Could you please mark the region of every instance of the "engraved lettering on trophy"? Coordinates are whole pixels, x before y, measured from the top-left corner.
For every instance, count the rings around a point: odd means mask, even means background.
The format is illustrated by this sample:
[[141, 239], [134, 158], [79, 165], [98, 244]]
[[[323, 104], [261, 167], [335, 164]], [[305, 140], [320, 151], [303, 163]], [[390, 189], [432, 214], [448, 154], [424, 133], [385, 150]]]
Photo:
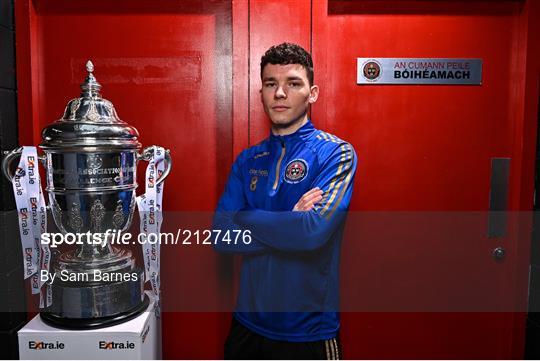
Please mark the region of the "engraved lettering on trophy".
[[80, 204], [73, 202], [69, 212], [69, 224], [71, 228], [76, 232], [74, 233], [80, 233], [83, 226], [83, 220], [80, 213]]
[[92, 231], [95, 232], [100, 233], [103, 227], [102, 226], [102, 221], [105, 215], [105, 208], [99, 199], [95, 200], [92, 206], [90, 211], [91, 227]]
[[90, 184], [105, 184], [112, 183], [113, 179], [112, 177], [109, 177], [105, 178], [89, 178], [87, 182], [83, 182], [81, 183]]
[[113, 223], [115, 227], [115, 229], [122, 229], [122, 227], [124, 223], [125, 218], [124, 216], [122, 204], [122, 200], [118, 200], [116, 209], [113, 215]]
[[[91, 169], [87, 168], [77, 169], [77, 175], [99, 175], [118, 174], [121, 176], [123, 176], [130, 173], [134, 173], [136, 167], [112, 167], [108, 168], [95, 168]], [[50, 169], [50, 172], [55, 175], [66, 174], [73, 174], [73, 171], [69, 170], [61, 169]], [[87, 159], [87, 164], [89, 167], [95, 165], [91, 164]]]
[[97, 168], [93, 168], [91, 169], [80, 169], [78, 173], [81, 175], [103, 175], [116, 174], [120, 173], [120, 168], [103, 168], [101, 169]]

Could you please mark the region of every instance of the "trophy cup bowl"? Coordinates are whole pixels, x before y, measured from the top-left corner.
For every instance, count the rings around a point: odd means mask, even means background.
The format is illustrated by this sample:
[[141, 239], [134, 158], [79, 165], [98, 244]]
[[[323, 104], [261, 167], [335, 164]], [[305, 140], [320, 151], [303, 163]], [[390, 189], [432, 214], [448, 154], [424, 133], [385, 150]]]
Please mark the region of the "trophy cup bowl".
[[[101, 97], [99, 91], [101, 87], [93, 75], [93, 66], [90, 60], [87, 64], [88, 75], [81, 87], [81, 96], [68, 102], [62, 118], [43, 129], [40, 147], [44, 153], [39, 159], [45, 168], [49, 205], [55, 224], [63, 234], [100, 234], [104, 240], [106, 231], [126, 231], [131, 225], [136, 201], [135, 197], [137, 165], [140, 160], [150, 160], [155, 148], [147, 147], [140, 153], [141, 145], [138, 141], [139, 134], [135, 128], [120, 120], [111, 102]], [[134, 317], [147, 308], [148, 300], [144, 293], [144, 270], [138, 266], [131, 251], [115, 247], [108, 242], [103, 245], [84, 242], [69, 250], [60, 254], [53, 260], [51, 273], [75, 276], [79, 279], [62, 281], [58, 276], [50, 285], [52, 292], [52, 305], [41, 310], [41, 317], [46, 323], [65, 328], [83, 328], [102, 327], [119, 323]], [[12, 181], [11, 163], [21, 155], [22, 147], [9, 153], [5, 158], [2, 165], [5, 176]], [[156, 181], [158, 185], [169, 175], [172, 164], [168, 149], [165, 153], [165, 170]], [[109, 280], [114, 279], [118, 281], [103, 281], [103, 274]]]

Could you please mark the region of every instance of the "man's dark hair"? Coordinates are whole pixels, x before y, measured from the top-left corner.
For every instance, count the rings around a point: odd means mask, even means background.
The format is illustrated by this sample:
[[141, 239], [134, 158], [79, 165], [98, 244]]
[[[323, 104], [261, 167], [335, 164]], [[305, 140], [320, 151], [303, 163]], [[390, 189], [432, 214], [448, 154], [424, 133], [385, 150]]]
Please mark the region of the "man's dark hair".
[[268, 64], [280, 65], [295, 64], [302, 65], [306, 70], [306, 71], [310, 86], [313, 85], [314, 77], [313, 64], [311, 55], [303, 48], [296, 44], [286, 42], [269, 48], [261, 58], [260, 69], [262, 79], [263, 68]]

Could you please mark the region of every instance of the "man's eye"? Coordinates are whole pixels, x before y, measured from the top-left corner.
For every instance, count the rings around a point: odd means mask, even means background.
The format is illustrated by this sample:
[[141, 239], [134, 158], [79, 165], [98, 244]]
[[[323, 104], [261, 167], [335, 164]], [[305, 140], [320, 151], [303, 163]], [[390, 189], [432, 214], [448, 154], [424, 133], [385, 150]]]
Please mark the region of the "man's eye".
[[289, 86], [293, 87], [297, 87], [301, 86], [301, 83], [297, 82], [293, 82], [289, 83]]
[[265, 83], [265, 87], [268, 88], [274, 87], [275, 85], [275, 83]]

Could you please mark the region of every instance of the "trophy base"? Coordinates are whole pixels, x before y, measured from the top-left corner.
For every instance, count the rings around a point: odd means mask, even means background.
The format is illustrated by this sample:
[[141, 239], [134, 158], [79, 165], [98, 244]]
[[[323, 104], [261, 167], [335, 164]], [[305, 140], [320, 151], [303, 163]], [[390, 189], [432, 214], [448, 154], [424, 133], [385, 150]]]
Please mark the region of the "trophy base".
[[[109, 277], [115, 276], [123, 281], [109, 282], [93, 280], [83, 276], [81, 281], [71, 280], [58, 276], [61, 272], [55, 272], [60, 279], [49, 284], [51, 295], [52, 304], [40, 312], [41, 318], [48, 324], [63, 328], [79, 329], [104, 327], [123, 322], [138, 315], [148, 307], [148, 298], [144, 293], [144, 271], [139, 268], [131, 269], [109, 274]], [[87, 273], [71, 273], [82, 275], [87, 275]]]
[[40, 315], [41, 319], [47, 324], [54, 327], [65, 329], [77, 330], [84, 329], [90, 329], [107, 327], [119, 324], [135, 318], [147, 309], [149, 304], [149, 298], [146, 294], [142, 302], [131, 310], [111, 316], [106, 317], [88, 318], [65, 318], [49, 312], [41, 312]]

